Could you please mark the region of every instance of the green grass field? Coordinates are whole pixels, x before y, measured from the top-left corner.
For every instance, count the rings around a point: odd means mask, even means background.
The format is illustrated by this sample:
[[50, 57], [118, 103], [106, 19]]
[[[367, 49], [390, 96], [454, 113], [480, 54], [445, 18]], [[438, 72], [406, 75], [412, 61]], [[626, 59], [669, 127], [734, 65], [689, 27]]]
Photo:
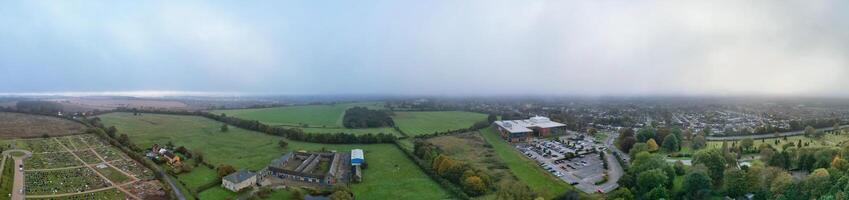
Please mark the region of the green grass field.
[[365, 134], [370, 133], [375, 134], [379, 133], [398, 134], [392, 127], [353, 129], [345, 128], [342, 124], [342, 119], [346, 110], [357, 106], [380, 110], [385, 109], [382, 102], [360, 102], [358, 103], [349, 103], [329, 105], [318, 105], [292, 106], [268, 108], [250, 109], [218, 110], [210, 111], [212, 113], [219, 114], [224, 113], [229, 116], [237, 117], [243, 119], [256, 120], [269, 125], [293, 127], [297, 127], [309, 133], [338, 133]]
[[568, 190], [574, 190], [575, 188], [569, 185], [564, 181], [558, 179], [538, 166], [535, 161], [529, 159], [516, 150], [508, 143], [498, 136], [496, 132], [490, 127], [480, 131], [485, 140], [494, 148], [496, 155], [500, 157], [518, 179], [525, 183], [542, 196], [547, 199], [552, 198]]
[[393, 119], [396, 124], [402, 131], [410, 136], [461, 129], [470, 127], [475, 123], [486, 119], [487, 115], [479, 113], [456, 111], [439, 111], [437, 112], [395, 112]]
[[[170, 141], [179, 146], [185, 146], [191, 150], [201, 150], [206, 160], [213, 165], [223, 163], [230, 164], [238, 168], [257, 170], [265, 166], [272, 160], [289, 151], [302, 150], [314, 151], [323, 149], [327, 150], [348, 151], [355, 148], [363, 148], [369, 167], [364, 172], [364, 182], [352, 185], [351, 187], [358, 199], [439, 199], [450, 198], [449, 194], [425, 174], [394, 145], [390, 144], [350, 145], [336, 145], [301, 142], [288, 140], [289, 146], [285, 149], [280, 148], [276, 142], [283, 138], [232, 127], [228, 132], [218, 132], [219, 122], [200, 117], [190, 116], [147, 114], [140, 116], [134, 116], [130, 113], [111, 113], [100, 116], [105, 125], [117, 127], [120, 133], [128, 134], [133, 142], [141, 147], [146, 148], [155, 143], [166, 143]], [[215, 171], [197, 167], [191, 173], [178, 175], [178, 179], [186, 183], [190, 188], [199, 186], [215, 178]], [[198, 195], [216, 199], [222, 199], [231, 193], [207, 190]]]
[[220, 127], [222, 123], [201, 117], [172, 115], [150, 114], [144, 114], [140, 116], [134, 116], [130, 113], [112, 113], [99, 116], [106, 126], [114, 126], [119, 130], [119, 134], [127, 134], [134, 143], [141, 148], [149, 148], [154, 144], [164, 144], [171, 142], [176, 146], [184, 146], [191, 151], [199, 151], [203, 153], [205, 161], [213, 165], [224, 164], [232, 165], [238, 169], [244, 169], [258, 170], [265, 166], [267, 162], [283, 154], [285, 151], [278, 146], [279, 137], [232, 127], [226, 132], [221, 132]]
[[227, 115], [244, 119], [257, 120], [270, 125], [276, 125], [301, 126], [306, 123], [309, 127], [326, 128], [343, 128], [341, 121], [342, 117], [347, 109], [357, 106], [363, 107], [367, 107], [371, 109], [383, 109], [383, 102], [361, 102], [359, 103], [349, 103], [329, 105], [319, 105], [291, 106], [267, 108], [251, 109], [217, 110], [211, 111], [211, 113], [219, 114], [224, 113]]

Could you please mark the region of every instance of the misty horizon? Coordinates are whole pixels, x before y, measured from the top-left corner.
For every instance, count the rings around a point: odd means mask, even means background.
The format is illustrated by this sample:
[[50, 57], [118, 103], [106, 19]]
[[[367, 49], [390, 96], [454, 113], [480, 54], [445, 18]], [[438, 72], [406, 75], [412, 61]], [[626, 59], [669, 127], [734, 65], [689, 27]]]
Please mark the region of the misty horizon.
[[848, 1], [800, 2], [736, 1], [688, 2], [645, 1], [641, 2], [586, 2], [564, 1], [514, 2], [509, 1], [427, 2], [264, 2], [238, 3], [206, 2], [57, 2], [23, 1], [1, 3], [0, 16], [0, 96], [31, 95], [96, 96], [102, 95], [135, 96], [222, 95], [227, 96], [276, 95], [390, 95], [413, 96], [654, 96], [737, 97], [741, 96], [849, 98], [849, 40]]

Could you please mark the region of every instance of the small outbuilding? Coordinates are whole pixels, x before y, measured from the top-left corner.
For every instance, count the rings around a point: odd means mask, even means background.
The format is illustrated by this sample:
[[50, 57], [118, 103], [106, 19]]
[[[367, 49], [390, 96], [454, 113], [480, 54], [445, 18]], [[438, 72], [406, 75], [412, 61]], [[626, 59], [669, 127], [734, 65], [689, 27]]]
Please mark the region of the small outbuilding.
[[364, 161], [364, 154], [362, 149], [355, 149], [351, 150], [351, 165], [356, 166], [361, 165]]
[[257, 183], [257, 178], [256, 173], [245, 170], [240, 170], [222, 178], [222, 187], [230, 190], [234, 192], [237, 192], [245, 188], [250, 187]]

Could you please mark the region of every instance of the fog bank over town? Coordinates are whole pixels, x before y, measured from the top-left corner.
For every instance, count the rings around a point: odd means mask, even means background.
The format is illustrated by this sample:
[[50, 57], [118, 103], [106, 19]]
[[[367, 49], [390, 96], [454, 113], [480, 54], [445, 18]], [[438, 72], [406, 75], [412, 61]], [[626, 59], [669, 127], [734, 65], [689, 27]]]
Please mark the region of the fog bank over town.
[[617, 2], [547, 1], [523, 2], [518, 1], [334, 2], [288, 2], [266, 1], [230, 3], [222, 2], [108, 2], [66, 1], [60, 2], [20, 1], [4, 3], [0, 8], [0, 94], [80, 94], [103, 95], [133, 93], [137, 95], [180, 94], [378, 94], [401, 95], [544, 95], [629, 96], [660, 95], [683, 96], [745, 96], [749, 95], [839, 97], [849, 96], [849, 31], [849, 1], [807, 1], [801, 2], [747, 1], [673, 2], [667, 1]]

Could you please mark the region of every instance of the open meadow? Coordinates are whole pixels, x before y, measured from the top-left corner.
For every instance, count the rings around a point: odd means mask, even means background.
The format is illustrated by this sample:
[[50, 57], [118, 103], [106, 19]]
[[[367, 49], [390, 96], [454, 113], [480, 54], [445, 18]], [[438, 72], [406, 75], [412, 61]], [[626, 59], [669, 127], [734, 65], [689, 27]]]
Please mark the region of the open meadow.
[[377, 102], [362, 102], [358, 103], [347, 103], [327, 105], [317, 105], [289, 106], [266, 108], [248, 109], [214, 110], [209, 112], [219, 114], [223, 113], [229, 116], [252, 120], [256, 120], [270, 125], [303, 126], [322, 128], [343, 128], [341, 120], [346, 110], [353, 107], [366, 107], [370, 109], [383, 109], [383, 103]]
[[[450, 198], [449, 194], [417, 167], [402, 151], [392, 144], [376, 144], [362, 145], [358, 144], [340, 145], [311, 143], [287, 140], [288, 144], [287, 148], [280, 148], [276, 143], [284, 138], [232, 127], [226, 132], [219, 131], [221, 123], [205, 118], [193, 116], [146, 114], [135, 116], [130, 113], [111, 113], [100, 116], [105, 125], [117, 127], [120, 134], [127, 134], [134, 143], [143, 148], [149, 148], [151, 144], [172, 142], [176, 146], [184, 146], [190, 150], [202, 151], [206, 161], [213, 165], [229, 164], [238, 169], [258, 170], [267, 165], [272, 160], [279, 157], [285, 152], [301, 150], [315, 151], [326, 150], [348, 151], [357, 148], [363, 149], [369, 166], [364, 172], [364, 182], [356, 184], [351, 184], [351, 188], [358, 199], [439, 199]], [[191, 172], [178, 175], [176, 179], [185, 183], [190, 190], [215, 179], [215, 171], [206, 169], [202, 166], [196, 168]], [[215, 199], [235, 196], [237, 194], [224, 190], [210, 189], [198, 193], [202, 197], [215, 197]]]
[[85, 126], [76, 122], [64, 119], [54, 117], [26, 114], [4, 112], [0, 112], [0, 138], [17, 138], [40, 137], [44, 135], [57, 136], [63, 135], [78, 134], [84, 132]]
[[214, 110], [209, 112], [216, 114], [225, 114], [229, 116], [250, 120], [256, 120], [269, 125], [276, 126], [297, 127], [309, 133], [338, 133], [365, 134], [370, 133], [375, 134], [379, 133], [398, 134], [392, 127], [372, 128], [356, 128], [358, 129], [345, 128], [342, 123], [342, 120], [346, 110], [353, 107], [365, 107], [371, 109], [380, 110], [385, 109], [382, 102], [359, 102], [357, 103], [346, 103], [327, 105], [316, 105], [290, 106], [266, 108], [248, 109]]
[[394, 112], [394, 116], [392, 117], [396, 125], [406, 134], [412, 136], [461, 129], [470, 127], [476, 123], [487, 119], [487, 115], [479, 113], [456, 111], [428, 111], [426, 112]]

